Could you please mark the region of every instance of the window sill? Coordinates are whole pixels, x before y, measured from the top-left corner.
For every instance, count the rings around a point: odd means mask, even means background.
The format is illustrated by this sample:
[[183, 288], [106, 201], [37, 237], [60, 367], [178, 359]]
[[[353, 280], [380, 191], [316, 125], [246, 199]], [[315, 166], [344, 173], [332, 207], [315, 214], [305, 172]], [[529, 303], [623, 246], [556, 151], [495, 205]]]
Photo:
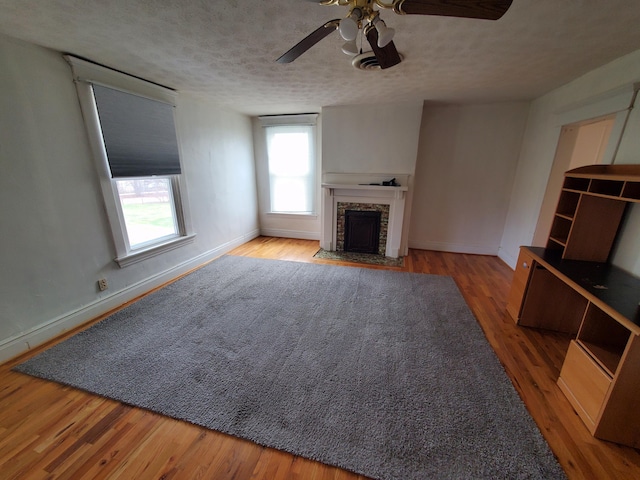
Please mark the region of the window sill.
[[191, 235], [182, 236], [172, 239], [162, 244], [156, 245], [115, 258], [116, 263], [122, 268], [134, 264], [152, 257], [174, 249], [193, 242], [195, 238], [196, 234], [189, 234]]
[[271, 212], [267, 212], [264, 214], [271, 217], [280, 218], [290, 218], [288, 219], [294, 218], [303, 219], [314, 220], [318, 218], [318, 214], [296, 213], [289, 213]]

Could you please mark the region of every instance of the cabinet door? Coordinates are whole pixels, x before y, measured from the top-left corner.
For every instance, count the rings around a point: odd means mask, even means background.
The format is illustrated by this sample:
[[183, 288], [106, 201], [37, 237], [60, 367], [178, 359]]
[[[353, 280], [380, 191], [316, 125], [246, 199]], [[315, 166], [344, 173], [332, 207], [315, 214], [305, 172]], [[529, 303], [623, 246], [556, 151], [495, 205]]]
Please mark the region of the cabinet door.
[[520, 314], [521, 306], [529, 277], [533, 260], [527, 251], [521, 248], [512, 283], [507, 305], [507, 311], [516, 322], [519, 318]]
[[560, 389], [564, 392], [571, 404], [593, 434], [595, 430], [596, 422], [607, 392], [611, 384], [611, 380], [598, 365], [576, 342], [572, 340], [563, 364], [558, 382]]

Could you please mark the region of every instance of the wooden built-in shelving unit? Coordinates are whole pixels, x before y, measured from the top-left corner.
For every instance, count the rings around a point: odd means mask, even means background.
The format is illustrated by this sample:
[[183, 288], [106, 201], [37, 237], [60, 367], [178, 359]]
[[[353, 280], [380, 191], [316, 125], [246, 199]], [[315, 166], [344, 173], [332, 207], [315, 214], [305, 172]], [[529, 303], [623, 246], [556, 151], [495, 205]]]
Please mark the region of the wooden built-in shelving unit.
[[587, 166], [566, 173], [562, 190], [550, 232], [547, 248], [561, 250], [563, 258], [600, 262], [606, 262], [610, 252], [626, 207], [629, 202], [640, 202], [640, 178], [636, 175], [637, 165], [621, 165], [619, 166]]
[[629, 203], [640, 203], [640, 165], [598, 166], [579, 167], [566, 173], [546, 248], [522, 247], [512, 286], [507, 310], [520, 325], [569, 333], [572, 337], [558, 380], [558, 385], [592, 434], [596, 437], [640, 448], [640, 415], [636, 412], [640, 395], [640, 279], [608, 263], [609, 258]]

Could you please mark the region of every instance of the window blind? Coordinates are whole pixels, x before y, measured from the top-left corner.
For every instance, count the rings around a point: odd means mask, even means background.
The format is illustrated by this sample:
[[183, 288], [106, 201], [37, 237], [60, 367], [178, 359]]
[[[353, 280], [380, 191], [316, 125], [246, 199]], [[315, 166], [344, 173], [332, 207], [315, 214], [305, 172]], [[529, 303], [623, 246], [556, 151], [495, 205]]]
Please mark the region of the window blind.
[[154, 100], [99, 85], [92, 84], [105, 147], [112, 177], [134, 177], [160, 175], [172, 175], [181, 173], [179, 155], [173, 113], [173, 106]]

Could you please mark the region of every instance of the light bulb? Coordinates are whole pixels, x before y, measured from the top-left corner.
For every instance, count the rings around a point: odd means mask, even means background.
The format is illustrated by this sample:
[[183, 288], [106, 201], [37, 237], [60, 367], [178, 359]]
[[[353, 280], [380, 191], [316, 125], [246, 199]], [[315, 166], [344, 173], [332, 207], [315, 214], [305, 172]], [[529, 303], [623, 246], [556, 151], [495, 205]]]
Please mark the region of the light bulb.
[[392, 28], [387, 28], [385, 24], [378, 16], [378, 20], [374, 24], [376, 29], [378, 33], [378, 39], [377, 43], [380, 48], [382, 48], [389, 44], [392, 40], [396, 31]]
[[356, 39], [358, 32], [358, 25], [356, 21], [350, 16], [341, 20], [339, 24], [339, 30], [340, 34], [344, 40], [348, 41], [352, 41]]
[[347, 42], [342, 46], [342, 52], [348, 55], [353, 56], [358, 54], [359, 52], [355, 39], [351, 41]]

